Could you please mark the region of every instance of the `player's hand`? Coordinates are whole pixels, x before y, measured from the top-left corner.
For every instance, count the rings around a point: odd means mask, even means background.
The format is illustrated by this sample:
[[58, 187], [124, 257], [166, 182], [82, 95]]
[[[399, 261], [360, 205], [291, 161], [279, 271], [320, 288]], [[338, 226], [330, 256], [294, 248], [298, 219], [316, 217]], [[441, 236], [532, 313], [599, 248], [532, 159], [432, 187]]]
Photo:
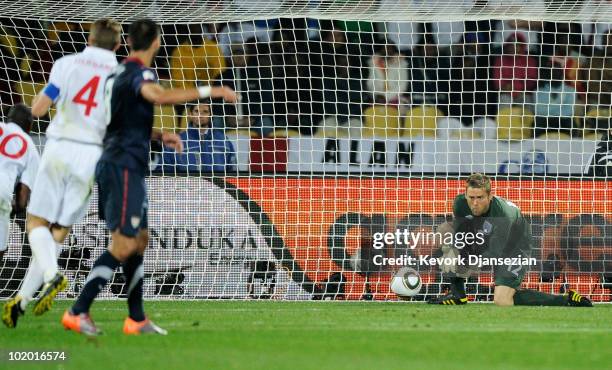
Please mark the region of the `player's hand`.
[[183, 145], [180, 136], [174, 133], [167, 132], [163, 132], [165, 133], [162, 133], [162, 141], [164, 145], [175, 150], [177, 153], [181, 153], [183, 150]]
[[229, 87], [225, 86], [221, 86], [219, 87], [212, 87], [211, 90], [211, 97], [214, 98], [221, 98], [230, 103], [235, 103], [238, 101], [238, 97], [235, 91]]

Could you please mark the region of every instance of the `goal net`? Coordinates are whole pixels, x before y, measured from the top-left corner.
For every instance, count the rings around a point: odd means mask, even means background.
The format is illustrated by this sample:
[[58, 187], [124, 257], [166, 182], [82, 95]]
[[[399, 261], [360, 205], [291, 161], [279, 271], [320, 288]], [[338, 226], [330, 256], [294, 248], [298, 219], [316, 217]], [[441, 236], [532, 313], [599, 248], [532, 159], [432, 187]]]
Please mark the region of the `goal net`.
[[[612, 9], [611, 1], [499, 0], [423, 1], [419, 0], [255, 1], [37, 1], [0, 1], [0, 99], [4, 115], [14, 102], [30, 103], [45, 84], [54, 60], [85, 48], [90, 23], [107, 15], [125, 24], [144, 16], [160, 22], [163, 44], [153, 64], [164, 86], [229, 85], [241, 98], [236, 105], [215, 101], [155, 108], [155, 128], [181, 133], [186, 151], [180, 154], [153, 142], [148, 185], [150, 242], [145, 257], [145, 299], [164, 299], [397, 300], [388, 283], [403, 262], [419, 271], [424, 286], [413, 300], [422, 301], [448, 290], [448, 281], [431, 259], [442, 255], [431, 239], [410, 244], [396, 238], [382, 240], [387, 233], [427, 234], [452, 217], [452, 199], [464, 190], [464, 178], [477, 171], [493, 177], [493, 193], [517, 204], [531, 225], [534, 241], [531, 265], [522, 286], [560, 294], [571, 287], [599, 302], [610, 302], [612, 295], [612, 191], [608, 177], [612, 172], [610, 136], [612, 77]], [[70, 233], [59, 261], [71, 284], [61, 298], [77, 296], [95, 260], [109, 244], [109, 232], [98, 218], [95, 188], [88, 215]], [[25, 230], [25, 213], [11, 214], [9, 246], [0, 265], [0, 297], [11, 297], [19, 287], [32, 256]], [[468, 279], [467, 291], [471, 300], [491, 301], [494, 281], [490, 265]], [[125, 296], [124, 279], [119, 270], [103, 294], [106, 299]], [[37, 121], [32, 137], [43, 151], [50, 115]], [[125, 38], [117, 58], [124, 59], [128, 53]]]

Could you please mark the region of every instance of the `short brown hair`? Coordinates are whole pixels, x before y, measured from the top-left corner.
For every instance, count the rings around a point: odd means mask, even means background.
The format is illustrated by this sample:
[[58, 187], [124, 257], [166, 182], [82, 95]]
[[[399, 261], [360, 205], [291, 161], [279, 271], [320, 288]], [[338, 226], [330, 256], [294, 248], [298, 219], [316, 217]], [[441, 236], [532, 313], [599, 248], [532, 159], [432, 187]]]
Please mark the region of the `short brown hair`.
[[121, 39], [121, 25], [117, 22], [113, 20], [107, 18], [103, 18], [98, 20], [94, 22], [91, 28], [90, 35], [93, 39], [94, 46], [109, 50], [114, 50], [117, 44], [119, 44]]
[[474, 173], [469, 176], [466, 180], [466, 190], [468, 187], [484, 189], [489, 195], [491, 192], [491, 183], [489, 177], [483, 174], [479, 173]]

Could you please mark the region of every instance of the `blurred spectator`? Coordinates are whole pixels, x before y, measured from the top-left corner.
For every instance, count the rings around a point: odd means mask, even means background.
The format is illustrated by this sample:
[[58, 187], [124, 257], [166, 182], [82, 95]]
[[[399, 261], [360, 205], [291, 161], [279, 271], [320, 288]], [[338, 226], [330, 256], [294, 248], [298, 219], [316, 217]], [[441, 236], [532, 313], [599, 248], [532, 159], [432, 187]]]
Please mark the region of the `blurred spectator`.
[[[41, 82], [45, 82], [53, 64], [51, 56], [49, 44], [43, 26], [40, 21], [34, 20], [12, 19], [10, 28], [17, 38], [17, 45], [22, 51], [17, 56], [22, 59], [19, 63], [21, 78], [26, 81]], [[2, 25], [6, 28], [8, 25]]]
[[87, 44], [87, 37], [86, 32], [81, 24], [77, 23], [60, 22], [52, 25], [49, 38], [52, 42], [51, 47], [51, 54], [53, 61], [55, 61], [64, 56], [69, 54], [73, 54], [82, 51]]
[[584, 22], [579, 24], [582, 44], [581, 52], [586, 55], [603, 54], [604, 50], [606, 47], [606, 37], [612, 29], [612, 23], [600, 22]]
[[[538, 90], [535, 95], [535, 101], [534, 108], [536, 132], [535, 130], [535, 137], [547, 131], [562, 131], [571, 134], [572, 130], [577, 100], [577, 93], [575, 89], [565, 81], [562, 69], [553, 67], [551, 69], [551, 80], [545, 73], [539, 84]], [[542, 72], [547, 71], [543, 67]]]
[[415, 54], [409, 58], [410, 64], [409, 71], [411, 75], [408, 78], [409, 84], [408, 91], [412, 105], [420, 105], [424, 104], [436, 106], [447, 112], [451, 62], [448, 56], [439, 55], [439, 50], [437, 45], [432, 43], [429, 37], [425, 37], [422, 44], [415, 48]]
[[360, 120], [363, 97], [363, 90], [361, 80], [354, 78], [350, 76], [350, 70], [349, 57], [345, 50], [339, 50], [336, 56], [336, 62], [334, 65], [334, 73], [333, 77], [327, 77], [323, 79], [323, 93], [324, 109], [325, 115], [330, 115], [334, 116], [336, 125], [346, 125], [348, 122], [351, 126], [355, 126], [356, 118]]
[[[478, 39], [478, 33], [466, 33], [463, 49], [463, 55], [453, 58], [450, 87], [448, 116], [460, 120], [464, 126], [474, 126], [476, 122], [496, 114], [496, 95], [492, 89], [490, 75], [490, 58], [485, 51], [487, 44], [482, 39]], [[477, 126], [485, 125], [480, 122]]]
[[192, 173], [209, 172], [225, 172], [234, 170], [236, 165], [234, 145], [226, 138], [223, 128], [211, 127], [210, 106], [209, 101], [197, 103], [188, 105], [187, 112], [188, 126], [186, 130], [180, 134], [184, 149], [182, 153], [177, 153], [172, 149], [164, 147], [162, 162], [162, 169], [165, 173], [184, 172]]
[[233, 45], [246, 43], [248, 40], [255, 39], [260, 42], [269, 42], [273, 35], [274, 31], [272, 28], [278, 24], [278, 19], [273, 20], [252, 21], [236, 22], [229, 22], [223, 27], [218, 29], [217, 36], [218, 44], [225, 56], [230, 58]]
[[212, 30], [208, 28], [204, 29], [202, 24], [191, 24], [189, 27], [189, 32], [184, 41], [172, 51], [170, 61], [170, 74], [173, 86], [181, 88], [186, 88], [209, 84], [223, 72], [226, 68], [225, 59], [215, 39], [205, 37], [204, 32]]
[[584, 84], [578, 80], [578, 71], [581, 63], [584, 63], [581, 53], [581, 48], [580, 25], [573, 23], [556, 23], [556, 31], [554, 34], [554, 43], [553, 52], [550, 60], [545, 62], [563, 70], [565, 82], [574, 87], [576, 91], [582, 94], [585, 90]]
[[[220, 86], [230, 86], [238, 95], [240, 100], [235, 104], [227, 104], [222, 100], [214, 100], [212, 104], [212, 111], [215, 123], [215, 126], [238, 127], [249, 126], [249, 78], [248, 71], [253, 72], [254, 69], [247, 70], [248, 55], [254, 53], [254, 50], [247, 54], [243, 46], [243, 44], [234, 44], [231, 48], [231, 56], [227, 58], [227, 68], [213, 83], [213, 85]], [[254, 40], [248, 40], [244, 46], [254, 45]], [[250, 76], [256, 79], [257, 76]], [[222, 123], [215, 121], [224, 121]], [[257, 62], [256, 58], [254, 57], [255, 62]]]
[[15, 56], [8, 49], [3, 46], [0, 46], [0, 118], [5, 116], [12, 105], [20, 101], [19, 97], [15, 90], [15, 83], [20, 82], [19, 69]]
[[540, 47], [540, 33], [542, 29], [542, 23], [533, 21], [521, 20], [506, 20], [502, 21], [492, 21], [495, 32], [493, 36], [492, 42], [494, 49], [498, 49], [501, 50], [506, 42], [511, 38], [515, 38], [515, 34], [521, 34], [527, 45], [525, 49], [529, 50], [532, 54], [538, 54]]
[[305, 19], [281, 19], [281, 28], [276, 32], [271, 46], [274, 93], [274, 112], [276, 117], [275, 124], [276, 128], [287, 128], [296, 129], [305, 134], [311, 134], [313, 127], [311, 87], [310, 83], [309, 46]]
[[407, 99], [404, 95], [407, 91], [409, 82], [408, 77], [408, 64], [395, 45], [386, 43], [378, 45], [376, 52], [370, 59], [368, 65], [368, 78], [366, 81], [366, 87], [374, 102], [378, 104], [386, 104], [400, 106], [400, 113], [406, 109]]
[[437, 45], [439, 54], [448, 56], [452, 54], [452, 50], [457, 46], [461, 46], [463, 39], [463, 35], [465, 31], [465, 23], [462, 21], [454, 21], [450, 22], [442, 22], [424, 23], [426, 38], [429, 33], [433, 42]]
[[[585, 97], [585, 101], [587, 108], [595, 108], [612, 109], [612, 53], [608, 57], [596, 55], [587, 59], [587, 62], [580, 67], [579, 75], [578, 79], [584, 83], [586, 92]], [[610, 36], [610, 41], [612, 41], [612, 36]]]
[[537, 85], [538, 75], [537, 60], [533, 57], [528, 55], [526, 40], [523, 34], [516, 33], [504, 43], [503, 54], [495, 58], [493, 69], [493, 80], [496, 90], [499, 91], [499, 105], [507, 105], [527, 103], [532, 102], [531, 92]]
[[[247, 108], [246, 114], [249, 118], [250, 127], [251, 131], [259, 136], [264, 137], [269, 135], [274, 131], [275, 121], [278, 117], [275, 114], [275, 104], [273, 77], [272, 60], [269, 44], [265, 43], [255, 43], [255, 53], [245, 69], [248, 87], [247, 98], [243, 103], [243, 107]], [[244, 92], [240, 92], [242, 97]]]
[[382, 31], [385, 32], [385, 37], [397, 47], [403, 55], [412, 55], [414, 47], [418, 45], [422, 37], [422, 32], [420, 32], [423, 26], [422, 23], [412, 22], [385, 22]]

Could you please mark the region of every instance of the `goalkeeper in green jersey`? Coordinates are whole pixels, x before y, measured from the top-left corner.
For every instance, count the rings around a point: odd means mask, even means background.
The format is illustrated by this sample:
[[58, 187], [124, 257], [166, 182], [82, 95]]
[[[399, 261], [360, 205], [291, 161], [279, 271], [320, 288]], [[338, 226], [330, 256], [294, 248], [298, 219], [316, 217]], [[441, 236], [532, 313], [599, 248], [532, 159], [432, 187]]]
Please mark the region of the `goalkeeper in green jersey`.
[[453, 233], [452, 243], [441, 245], [445, 263], [440, 268], [451, 279], [451, 291], [448, 295], [437, 297], [428, 302], [432, 304], [457, 305], [466, 304], [465, 279], [474, 273], [478, 273], [483, 265], [493, 265], [495, 286], [494, 295], [494, 303], [499, 306], [524, 305], [547, 306], [575, 306], [592, 307], [591, 301], [571, 289], [564, 295], [553, 295], [533, 290], [521, 289], [520, 285], [529, 267], [533, 245], [533, 239], [530, 226], [517, 206], [509, 201], [491, 194], [491, 183], [488, 177], [479, 173], [471, 175], [467, 180], [465, 193], [456, 196], [453, 206], [453, 222], [440, 225], [437, 232], [443, 235]]

